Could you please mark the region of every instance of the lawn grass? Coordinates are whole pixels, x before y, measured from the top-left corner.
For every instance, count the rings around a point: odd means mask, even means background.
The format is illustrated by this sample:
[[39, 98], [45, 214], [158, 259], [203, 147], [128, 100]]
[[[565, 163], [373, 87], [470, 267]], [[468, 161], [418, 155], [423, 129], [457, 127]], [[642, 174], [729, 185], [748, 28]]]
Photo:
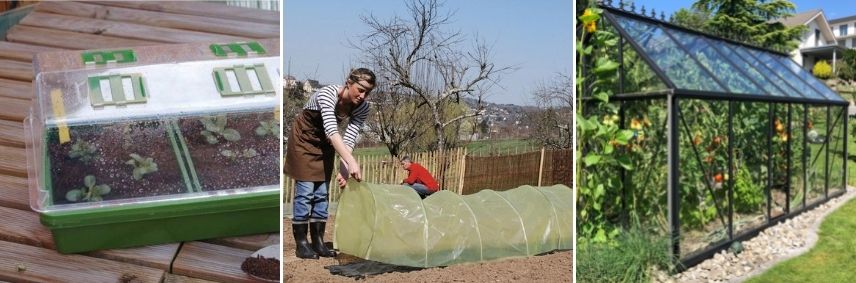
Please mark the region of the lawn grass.
[[827, 216], [820, 226], [819, 239], [816, 245], [808, 253], [778, 264], [766, 272], [747, 281], [756, 283], [761, 282], [854, 282], [856, 278], [856, 238], [853, 233], [856, 229], [856, 205], [856, 200], [851, 200], [836, 211]]

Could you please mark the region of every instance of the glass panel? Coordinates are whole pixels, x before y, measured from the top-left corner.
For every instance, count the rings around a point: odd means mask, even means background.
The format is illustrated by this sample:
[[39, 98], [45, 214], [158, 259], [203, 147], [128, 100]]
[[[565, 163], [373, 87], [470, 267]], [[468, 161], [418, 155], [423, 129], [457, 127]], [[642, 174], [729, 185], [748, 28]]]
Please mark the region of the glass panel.
[[814, 99], [824, 99], [824, 97], [801, 79], [794, 74], [775, 60], [772, 56], [765, 52], [744, 48], [754, 55], [762, 62], [788, 82], [793, 87], [806, 97]]
[[827, 125], [831, 126], [832, 121], [827, 121], [827, 106], [813, 106], [809, 108], [809, 113], [806, 138], [809, 150], [807, 179], [808, 181], [807, 205], [815, 203], [823, 199], [825, 190], [826, 168], [826, 155], [828, 146], [826, 145], [827, 137]]
[[727, 175], [727, 127], [728, 101], [681, 100], [680, 106], [681, 112], [679, 147], [680, 167], [680, 244], [681, 258], [707, 249], [728, 239], [727, 230], [728, 212], [726, 179]]
[[690, 56], [683, 51], [679, 46], [666, 35], [660, 27], [644, 22], [616, 15], [612, 15], [616, 18], [618, 24], [626, 31], [633, 41], [639, 45], [650, 59], [654, 62], [679, 89], [706, 91], [726, 92], [704, 71], [704, 69], [692, 60]]
[[771, 208], [770, 217], [774, 218], [783, 214], [786, 200], [787, 184], [787, 159], [788, 155], [787, 146], [787, 139], [789, 135], [787, 124], [787, 104], [773, 104], [773, 126], [772, 147], [770, 150], [772, 154], [772, 173], [773, 177], [770, 191], [771, 201]]
[[630, 223], [640, 223], [638, 226], [655, 235], [667, 236], [669, 229], [668, 222], [667, 183], [668, 179], [667, 140], [666, 124], [667, 118], [665, 98], [655, 100], [625, 102], [625, 112], [627, 128], [634, 131], [634, 138], [628, 143], [630, 152], [629, 157], [634, 170], [626, 170], [627, 199], [626, 203], [629, 213]]
[[774, 76], [767, 76], [763, 74], [763, 69], [760, 71], [730, 49], [720, 42], [716, 42], [715, 44], [710, 44], [717, 50], [736, 65], [736, 67], [742, 70], [749, 75], [749, 79], [753, 80], [764, 88], [764, 92], [776, 96], [788, 96], [770, 80], [777, 78]]
[[749, 94], [762, 94], [765, 92], [760, 89], [723, 57], [712, 48], [704, 38], [676, 30], [668, 30], [668, 32], [674, 36], [675, 40], [685, 47], [690, 54], [700, 62], [703, 66], [707, 68], [723, 83], [728, 87], [731, 92]]
[[829, 188], [829, 194], [831, 195], [840, 192], [844, 190], [844, 182], [843, 177], [844, 173], [843, 162], [845, 159], [844, 148], [844, 130], [842, 119], [846, 109], [845, 107], [831, 107], [832, 115], [831, 121], [839, 120], [837, 123], [833, 122], [833, 127], [831, 131], [830, 147]]
[[734, 145], [734, 166], [733, 171], [735, 176], [733, 194], [733, 215], [734, 235], [756, 228], [766, 223], [766, 206], [767, 202], [766, 191], [768, 175], [767, 134], [769, 127], [768, 117], [769, 103], [735, 103], [735, 115], [733, 119]]
[[[668, 88], [652, 69], [650, 65], [642, 59], [636, 51], [627, 43], [624, 48], [624, 52], [623, 57], [625, 73], [624, 89], [623, 93], [646, 92], [652, 92], [660, 90], [664, 90]], [[615, 93], [619, 93], [617, 90]]]
[[844, 101], [840, 96], [800, 66], [789, 58], [781, 56], [771, 56], [779, 62], [792, 71], [805, 81], [816, 90], [820, 92], [823, 96], [830, 100], [837, 101]]
[[789, 192], [790, 196], [789, 205], [791, 213], [803, 207], [803, 200], [805, 196], [805, 167], [803, 162], [807, 157], [803, 158], [806, 152], [804, 149], [804, 109], [803, 105], [797, 104], [791, 104], [791, 122], [790, 124], [791, 134], [789, 138], [791, 149], [791, 163], [790, 188]]
[[744, 48], [730, 43], [722, 42], [723, 45], [739, 56], [752, 67], [758, 70], [765, 77], [775, 85], [784, 91], [788, 97], [801, 98], [805, 98], [800, 93], [790, 86], [779, 76], [775, 74], [768, 68], [749, 54], [745, 52]]

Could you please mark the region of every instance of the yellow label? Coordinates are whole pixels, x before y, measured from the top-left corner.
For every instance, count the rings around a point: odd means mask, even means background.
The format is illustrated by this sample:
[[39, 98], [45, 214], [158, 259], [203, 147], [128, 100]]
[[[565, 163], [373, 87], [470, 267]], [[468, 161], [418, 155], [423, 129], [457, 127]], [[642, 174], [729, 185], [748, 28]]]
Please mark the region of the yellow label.
[[276, 106], [274, 110], [274, 119], [275, 119], [280, 122], [281, 116], [280, 106]]
[[65, 115], [64, 103], [62, 93], [59, 89], [52, 89], [51, 92], [52, 110], [53, 108], [54, 115], [60, 122], [57, 123], [60, 144], [66, 143], [70, 141], [70, 135], [69, 130], [66, 123], [61, 120]]

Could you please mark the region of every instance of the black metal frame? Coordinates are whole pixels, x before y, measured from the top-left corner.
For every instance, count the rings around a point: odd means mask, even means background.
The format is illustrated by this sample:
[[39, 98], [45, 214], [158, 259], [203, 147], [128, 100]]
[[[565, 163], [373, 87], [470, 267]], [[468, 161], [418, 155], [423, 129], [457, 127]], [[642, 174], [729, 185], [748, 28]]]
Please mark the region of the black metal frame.
[[[755, 236], [761, 231], [844, 194], [845, 190], [830, 193], [830, 158], [832, 131], [836, 126], [843, 126], [843, 156], [832, 156], [843, 159], [842, 185], [846, 189], [847, 173], [847, 110], [848, 102], [810, 98], [799, 92], [798, 84], [803, 84], [823, 96], [827, 96], [779, 61], [770, 63], [791, 73], [798, 81], [785, 80], [751, 52], [744, 52], [749, 59], [735, 50], [727, 49], [735, 55], [734, 59], [750, 64], [749, 60], [757, 60], [761, 69], [775, 75], [786, 84], [780, 86], [773, 83], [772, 87], [791, 96], [781, 96], [734, 93], [706, 67], [694, 57], [690, 56], [710, 78], [726, 92], [703, 91], [679, 89], [646, 53], [642, 47], [630, 37], [626, 31], [618, 25], [614, 14], [650, 23], [663, 29], [665, 35], [687, 54], [692, 54], [668, 29], [674, 29], [700, 36], [710, 45], [722, 41], [759, 51], [787, 57], [785, 53], [766, 49], [729, 39], [703, 33], [625, 10], [621, 7], [610, 7], [601, 3], [600, 7], [605, 10], [603, 16], [619, 34], [618, 58], [623, 63], [624, 44], [628, 44], [666, 86], [666, 90], [648, 92], [624, 93], [625, 74], [622, 63], [619, 68], [618, 94], [610, 96], [610, 100], [619, 103], [620, 127], [625, 128], [625, 102], [643, 100], [666, 99], [667, 117], [667, 161], [668, 167], [667, 192], [668, 218], [671, 242], [671, 253], [681, 269], [693, 266], [727, 248], [735, 241], [741, 241]], [[727, 207], [720, 206], [716, 196], [714, 196], [718, 217], [727, 227], [727, 239], [682, 257], [680, 248], [681, 234], [680, 136], [682, 127], [689, 133], [689, 129], [682, 116], [680, 105], [683, 100], [723, 101], [728, 103], [727, 132], [727, 168], [729, 176], [726, 195]], [[766, 199], [765, 220], [763, 224], [737, 232], [734, 228], [734, 189], [736, 176], [734, 170], [734, 117], [736, 102], [747, 102], [764, 103], [768, 105], [766, 142], [767, 148], [767, 183], [764, 189]], [[790, 202], [792, 186], [791, 174], [794, 169], [791, 149], [796, 144], [789, 138], [786, 144], [786, 179], [784, 213], [776, 217], [772, 217], [772, 190], [774, 185], [772, 141], [775, 129], [774, 121], [777, 104], [787, 108], [787, 135], [791, 137], [792, 131], [799, 122], [793, 119], [792, 105], [803, 108], [802, 123], [803, 152], [798, 161], [802, 163], [803, 202], [791, 212]], [[806, 177], [809, 169], [809, 163], [806, 156], [809, 113], [812, 106], [826, 106], [826, 138], [821, 149], [825, 155], [824, 189], [822, 200], [807, 204], [809, 183]], [[621, 212], [627, 214], [627, 171], [620, 169], [622, 184]], [[762, 83], [755, 80], [738, 67], [737, 71], [751, 83], [763, 90]], [[705, 179], [709, 173], [704, 166], [694, 145], [692, 149]], [[740, 66], [716, 48], [711, 48], [732, 66]], [[832, 112], [837, 108], [843, 108], [841, 116], [832, 121]], [[621, 215], [622, 225], [627, 225], [627, 215]], [[724, 217], [722, 213], [727, 213], [727, 225]]]

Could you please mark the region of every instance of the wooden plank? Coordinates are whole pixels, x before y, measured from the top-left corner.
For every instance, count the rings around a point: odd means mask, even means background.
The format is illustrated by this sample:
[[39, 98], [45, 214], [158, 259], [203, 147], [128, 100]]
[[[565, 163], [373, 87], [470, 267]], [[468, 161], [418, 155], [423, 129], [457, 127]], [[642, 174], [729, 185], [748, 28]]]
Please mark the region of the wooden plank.
[[208, 240], [205, 242], [236, 248], [254, 251], [270, 245], [278, 244], [280, 242], [279, 237], [279, 233], [272, 233], [270, 234], [262, 234], [237, 237], [232, 237]]
[[13, 121], [20, 122], [28, 115], [31, 104], [31, 100], [27, 99], [21, 99], [6, 97], [0, 97], [0, 119]]
[[0, 78], [4, 78], [13, 80], [24, 81], [32, 81], [33, 77], [33, 66], [31, 62], [25, 62], [2, 59], [0, 59]]
[[39, 217], [36, 212], [29, 210], [22, 210], [5, 207], [0, 207], [0, 215], [3, 215], [5, 221], [0, 221], [0, 241], [13, 242], [43, 248], [52, 249], [55, 247], [50, 230], [46, 227], [40, 224]]
[[0, 145], [3, 145], [13, 147], [22, 148], [25, 146], [24, 141], [24, 134], [23, 123], [15, 121], [4, 120], [0, 120]]
[[83, 17], [128, 22], [147, 25], [205, 32], [249, 37], [254, 38], [279, 38], [279, 25], [255, 23], [242, 21], [222, 19], [198, 16], [164, 13], [133, 9], [103, 6], [74, 2], [44, 2], [35, 7], [36, 11]]
[[170, 244], [154, 245], [135, 248], [117, 249], [103, 250], [91, 252], [86, 254], [96, 257], [150, 267], [162, 270], [169, 270], [171, 262], [178, 252], [181, 243], [172, 243]]
[[163, 283], [215, 283], [217, 282], [195, 278], [167, 273], [165, 276]]
[[29, 199], [29, 194], [27, 178], [15, 176], [4, 175], [0, 175], [0, 206], [9, 208], [13, 208], [23, 210], [30, 210]]
[[103, 5], [146, 10], [158, 12], [162, 12], [210, 17], [254, 22], [272, 24], [280, 24], [280, 16], [279, 11], [264, 10], [240, 7], [229, 6], [218, 3], [192, 2], [142, 2], [108, 1], [95, 1], [91, 2]]
[[0, 41], [0, 58], [5, 59], [28, 62], [32, 62], [33, 56], [37, 53], [41, 52], [56, 51], [62, 50], [62, 49], [50, 47], [26, 44], [3, 41]]
[[27, 177], [26, 164], [25, 149], [0, 145], [0, 174], [4, 174], [22, 177]]
[[0, 96], [7, 97], [17, 98], [22, 99], [30, 99], [34, 97], [34, 94], [32, 88], [32, 83], [27, 81], [23, 81], [6, 79], [0, 78]]
[[185, 242], [180, 251], [173, 264], [172, 273], [192, 277], [215, 281], [228, 282], [256, 282], [248, 275], [240, 269], [241, 263], [255, 251], [239, 249], [202, 242]]
[[[0, 280], [16, 282], [128, 282], [133, 278], [137, 282], [159, 282], [163, 279], [165, 271], [137, 265], [102, 259], [81, 255], [62, 255], [53, 250], [8, 242], [0, 242]], [[18, 266], [22, 266], [25, 270], [19, 272]]]
[[159, 27], [105, 20], [39, 12], [33, 12], [26, 16], [19, 24], [98, 35], [112, 36], [122, 38], [126, 38], [143, 40], [155, 42], [174, 43], [205, 42], [229, 42], [247, 40], [246, 38], [242, 37]]
[[154, 45], [159, 43], [154, 42], [88, 34], [27, 26], [19, 24], [12, 27], [7, 33], [7, 40], [11, 41], [62, 48], [77, 50], [110, 48], [131, 47], [135, 46]]

